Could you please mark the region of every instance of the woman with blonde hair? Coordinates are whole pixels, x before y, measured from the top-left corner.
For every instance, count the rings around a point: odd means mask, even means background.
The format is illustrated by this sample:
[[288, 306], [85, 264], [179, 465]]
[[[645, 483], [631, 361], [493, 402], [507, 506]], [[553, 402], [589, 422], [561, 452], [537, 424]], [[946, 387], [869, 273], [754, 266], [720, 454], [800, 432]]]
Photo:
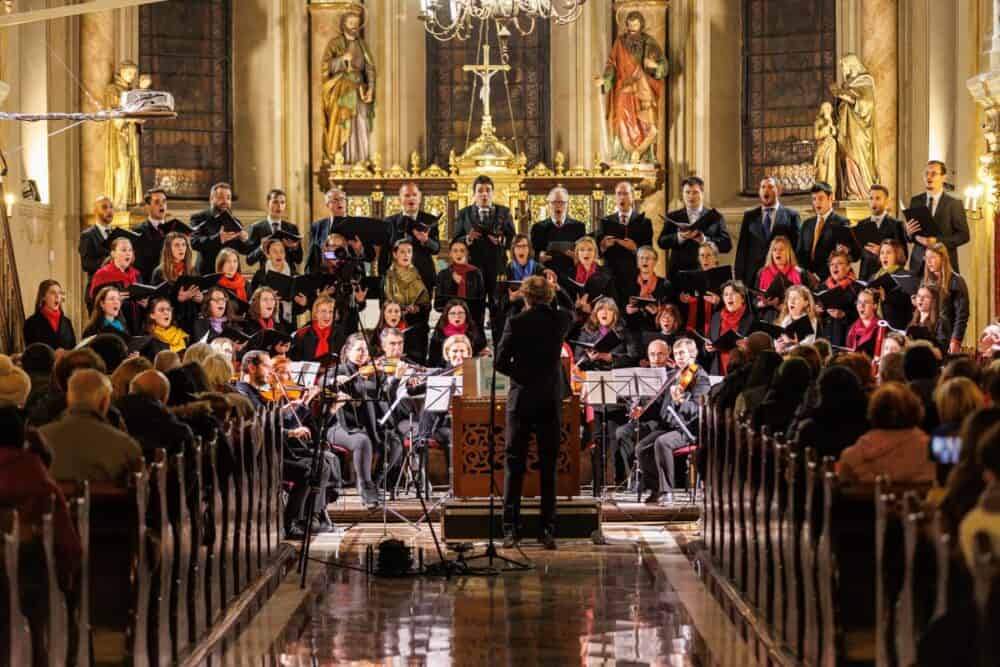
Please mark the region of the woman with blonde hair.
[[782, 296], [767, 297], [766, 293], [774, 287], [773, 293], [778, 291], [774, 284], [777, 280], [786, 290], [788, 286], [805, 284], [805, 275], [798, 263], [793, 245], [786, 236], [777, 236], [771, 241], [767, 254], [767, 260], [764, 266], [758, 271], [755, 281], [755, 289], [766, 294], [757, 295], [757, 307], [761, 314], [761, 319], [773, 320], [781, 304], [784, 288], [781, 291]]
[[815, 337], [815, 333], [818, 329], [818, 323], [815, 313], [816, 309], [813, 294], [806, 286], [796, 285], [786, 289], [785, 298], [775, 322], [779, 326], [786, 328], [803, 318], [807, 318], [813, 330], [812, 334], [796, 339], [783, 334], [775, 341], [776, 349], [782, 355], [797, 344], [811, 342]]
[[606, 297], [618, 302], [618, 289], [612, 274], [607, 268], [600, 265], [598, 261], [598, 245], [592, 236], [584, 236], [577, 240], [574, 246], [575, 260], [575, 269], [568, 280], [568, 284], [564, 286], [570, 294], [576, 294], [576, 303], [577, 318], [582, 321], [589, 317], [596, 301]]
[[940, 316], [948, 338], [946, 350], [951, 354], [960, 353], [970, 314], [970, 299], [967, 285], [962, 276], [953, 271], [947, 247], [939, 242], [930, 245], [925, 250], [923, 279], [925, 284], [935, 285], [937, 290]]
[[213, 352], [205, 357], [200, 364], [205, 373], [209, 388], [212, 391], [223, 393], [230, 391], [230, 384], [233, 380], [234, 370], [233, 364], [227, 357], [222, 354]]
[[322, 361], [331, 354], [336, 354], [342, 347], [346, 338], [341, 331], [337, 330], [335, 303], [333, 299], [327, 296], [319, 296], [313, 304], [311, 312], [311, 321], [294, 333], [289, 356], [293, 361]]

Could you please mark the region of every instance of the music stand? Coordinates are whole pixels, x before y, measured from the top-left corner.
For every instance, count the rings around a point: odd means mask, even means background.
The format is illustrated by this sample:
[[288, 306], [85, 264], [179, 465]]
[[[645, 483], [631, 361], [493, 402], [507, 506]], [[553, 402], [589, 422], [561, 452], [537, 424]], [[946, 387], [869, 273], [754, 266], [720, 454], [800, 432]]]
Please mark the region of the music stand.
[[583, 382], [582, 397], [585, 404], [601, 410], [602, 419], [601, 430], [601, 443], [599, 456], [600, 464], [600, 472], [595, 471], [592, 494], [596, 498], [602, 498], [604, 483], [604, 472], [606, 467], [608, 439], [607, 430], [607, 411], [608, 405], [615, 406], [621, 394], [627, 391], [630, 379], [616, 379], [612, 371], [587, 371], [587, 375]]
[[[438, 414], [444, 414], [450, 410], [452, 398], [457, 395], [462, 395], [462, 385], [458, 376], [452, 375], [430, 375], [426, 377], [426, 390], [423, 411]], [[425, 492], [429, 499], [430, 495], [429, 473], [427, 469], [429, 461], [429, 450], [428, 443], [424, 443], [423, 452], [421, 456], [422, 483], [425, 484]], [[453, 486], [453, 482], [449, 487], [449, 492], [442, 496], [429, 508], [425, 509], [424, 515], [417, 520], [418, 524], [426, 518], [444, 502], [450, 495], [450, 490]], [[455, 474], [452, 469], [451, 474]]]
[[[627, 393], [630, 400], [630, 411], [642, 405], [642, 399], [655, 397], [662, 392], [664, 386], [668, 381], [666, 368], [649, 368], [638, 367], [623, 369], [615, 369], [612, 374], [618, 379], [629, 381]], [[641, 472], [639, 461], [640, 422], [637, 418], [633, 434], [634, 454], [632, 463], [624, 484], [635, 478], [637, 491], [637, 502], [641, 502]], [[617, 485], [613, 490], [619, 489], [622, 485]]]

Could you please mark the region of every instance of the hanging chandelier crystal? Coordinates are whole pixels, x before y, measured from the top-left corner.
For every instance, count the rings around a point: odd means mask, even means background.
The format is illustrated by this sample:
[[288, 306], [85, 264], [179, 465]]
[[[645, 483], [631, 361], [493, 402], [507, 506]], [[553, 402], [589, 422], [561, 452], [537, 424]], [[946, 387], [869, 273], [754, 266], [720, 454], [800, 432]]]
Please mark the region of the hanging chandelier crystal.
[[530, 34], [534, 29], [536, 20], [549, 20], [560, 26], [576, 21], [581, 14], [586, 0], [421, 0], [420, 18], [424, 23], [426, 31], [441, 42], [453, 39], [465, 40], [471, 36], [475, 25], [483, 21], [495, 21], [499, 28], [513, 28], [523, 35]]

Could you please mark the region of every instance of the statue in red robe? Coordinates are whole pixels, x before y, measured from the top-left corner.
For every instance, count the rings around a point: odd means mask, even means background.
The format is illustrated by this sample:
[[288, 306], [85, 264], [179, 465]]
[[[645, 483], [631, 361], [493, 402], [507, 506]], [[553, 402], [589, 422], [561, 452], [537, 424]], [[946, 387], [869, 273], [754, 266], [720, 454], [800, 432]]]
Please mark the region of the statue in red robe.
[[607, 128], [612, 140], [611, 157], [615, 163], [655, 162], [655, 152], [660, 126], [660, 103], [668, 70], [668, 63], [661, 48], [652, 37], [645, 33], [645, 19], [640, 11], [632, 11], [626, 16], [624, 33], [615, 41], [602, 76], [596, 79], [602, 93], [607, 95]]

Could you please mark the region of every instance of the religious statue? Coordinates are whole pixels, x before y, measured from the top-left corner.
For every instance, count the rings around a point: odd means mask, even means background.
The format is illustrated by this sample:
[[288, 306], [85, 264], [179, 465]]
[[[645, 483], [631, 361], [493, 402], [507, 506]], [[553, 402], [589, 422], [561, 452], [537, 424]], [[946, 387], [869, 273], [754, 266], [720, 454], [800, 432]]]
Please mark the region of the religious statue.
[[840, 64], [844, 80], [843, 85], [831, 87], [831, 92], [839, 102], [837, 141], [839, 150], [841, 193], [842, 198], [848, 200], [866, 200], [871, 186], [878, 182], [877, 151], [875, 133], [875, 90], [874, 79], [856, 55], [848, 54], [842, 58]]
[[371, 54], [360, 33], [363, 17], [360, 11], [350, 10], [340, 17], [340, 34], [329, 41], [323, 54], [320, 70], [326, 78], [322, 88], [322, 101], [324, 117], [323, 152], [326, 160], [331, 161], [338, 152], [343, 153], [348, 163], [353, 164], [369, 159], [369, 135], [374, 114], [375, 68]]
[[815, 181], [827, 182], [836, 192], [837, 186], [837, 128], [833, 118], [833, 105], [829, 102], [823, 102], [814, 123], [814, 135], [816, 142], [816, 151], [814, 159], [815, 172], [814, 177]]
[[640, 11], [631, 11], [626, 15], [624, 32], [615, 41], [602, 76], [594, 78], [609, 102], [606, 111], [609, 134], [613, 137], [612, 159], [615, 163], [632, 162], [636, 153], [642, 162], [655, 162], [656, 143], [659, 135], [660, 117], [659, 100], [664, 90], [668, 64], [662, 49], [653, 38], [645, 33], [645, 18]]
[[[131, 120], [118, 119], [106, 122], [105, 174], [105, 193], [110, 197], [115, 210], [123, 210], [134, 204], [141, 202], [143, 198], [143, 190], [140, 167], [139, 148], [139, 122]], [[133, 62], [127, 60], [121, 62], [112, 82], [106, 87], [103, 101], [106, 109], [115, 109], [120, 107], [122, 93], [135, 89], [146, 89], [151, 86], [150, 76], [139, 76], [138, 66]]]

